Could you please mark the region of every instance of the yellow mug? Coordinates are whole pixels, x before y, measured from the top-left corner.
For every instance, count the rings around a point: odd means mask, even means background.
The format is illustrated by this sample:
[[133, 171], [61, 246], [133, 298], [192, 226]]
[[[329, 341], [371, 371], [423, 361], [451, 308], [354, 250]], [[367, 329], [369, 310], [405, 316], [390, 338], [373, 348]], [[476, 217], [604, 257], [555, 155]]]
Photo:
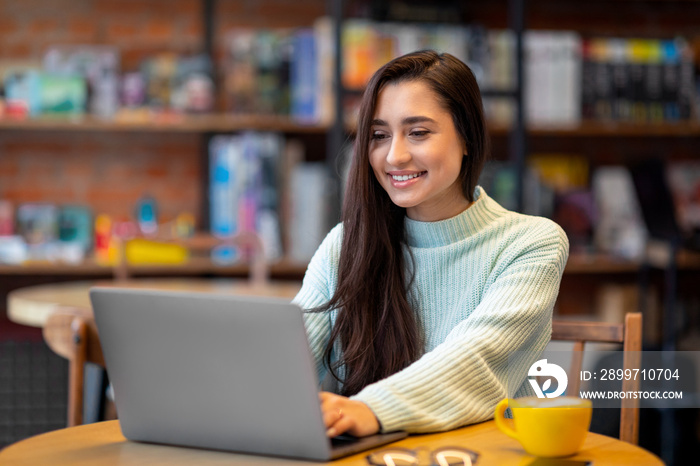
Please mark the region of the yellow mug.
[[[541, 399], [534, 397], [529, 397], [514, 399], [505, 399], [498, 403], [495, 410], [495, 421], [498, 428], [503, 432], [519, 441], [526, 451], [534, 456], [547, 457], [559, 457], [573, 455], [581, 448], [589, 428], [592, 414], [592, 401], [574, 397], [563, 397]], [[513, 416], [513, 423], [507, 422], [504, 413], [509, 406]]]

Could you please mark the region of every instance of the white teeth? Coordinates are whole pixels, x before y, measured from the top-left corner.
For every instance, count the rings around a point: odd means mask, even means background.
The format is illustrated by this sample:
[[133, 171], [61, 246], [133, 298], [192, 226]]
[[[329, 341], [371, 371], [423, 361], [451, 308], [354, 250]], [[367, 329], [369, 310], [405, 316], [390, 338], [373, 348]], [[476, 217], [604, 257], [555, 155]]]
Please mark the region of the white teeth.
[[414, 173], [416, 174], [406, 175], [399, 175], [401, 176], [392, 175], [392, 178], [397, 181], [406, 181], [413, 178], [420, 176], [420, 173]]

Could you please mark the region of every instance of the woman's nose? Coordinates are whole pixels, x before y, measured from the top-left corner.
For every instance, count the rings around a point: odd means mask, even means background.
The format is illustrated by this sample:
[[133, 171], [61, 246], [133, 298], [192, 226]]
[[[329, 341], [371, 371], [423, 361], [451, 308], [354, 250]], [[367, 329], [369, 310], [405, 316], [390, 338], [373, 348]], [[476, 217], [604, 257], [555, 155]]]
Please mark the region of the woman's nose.
[[387, 155], [387, 162], [391, 165], [398, 166], [407, 162], [411, 160], [411, 156], [407, 146], [401, 137], [394, 137], [393, 139]]

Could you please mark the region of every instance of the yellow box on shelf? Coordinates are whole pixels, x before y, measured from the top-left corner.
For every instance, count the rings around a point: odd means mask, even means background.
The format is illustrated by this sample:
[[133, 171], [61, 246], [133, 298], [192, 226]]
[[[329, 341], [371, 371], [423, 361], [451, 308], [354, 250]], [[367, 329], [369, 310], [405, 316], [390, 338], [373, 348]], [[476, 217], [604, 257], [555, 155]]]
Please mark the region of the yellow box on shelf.
[[127, 241], [125, 245], [125, 256], [128, 264], [152, 264], [175, 265], [186, 263], [189, 257], [189, 250], [184, 246], [177, 244], [146, 239], [136, 238]]

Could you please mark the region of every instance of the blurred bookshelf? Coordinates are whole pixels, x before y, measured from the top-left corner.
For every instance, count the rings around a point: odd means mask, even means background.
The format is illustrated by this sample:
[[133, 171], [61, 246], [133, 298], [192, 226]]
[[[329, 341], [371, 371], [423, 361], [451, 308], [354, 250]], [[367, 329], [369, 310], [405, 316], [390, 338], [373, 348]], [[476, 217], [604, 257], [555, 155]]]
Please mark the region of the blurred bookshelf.
[[[267, 23], [251, 21], [252, 26], [230, 20], [235, 2], [203, 0], [194, 47], [181, 48], [176, 43], [149, 49], [147, 54], [119, 54], [119, 48], [134, 48], [134, 37], [125, 42], [116, 37], [99, 46], [67, 47], [48, 42], [30, 58], [48, 73], [75, 62], [76, 52], [87, 63], [97, 63], [101, 73], [121, 80], [140, 72], [145, 100], [134, 103], [133, 93], [123, 99], [123, 108], [103, 96], [113, 90], [113, 82], [86, 76], [91, 92], [82, 96], [82, 110], [52, 110], [57, 115], [17, 116], [7, 109], [0, 119], [0, 136], [11, 138], [14, 149], [36, 135], [49, 143], [31, 151], [50, 150], [52, 160], [68, 159], [81, 150], [98, 159], [103, 147], [96, 144], [73, 147], [63, 141], [84, 138], [145, 139], [196, 138], [188, 158], [196, 160], [197, 177], [175, 180], [173, 191], [189, 183], [198, 183], [197, 229], [211, 230], [215, 206], [211, 200], [213, 144], [217, 136], [255, 132], [282, 138], [281, 146], [297, 138], [305, 147], [296, 152], [294, 164], [311, 160], [325, 164], [329, 172], [338, 171], [337, 159], [355, 129], [353, 112], [365, 81], [381, 63], [413, 47], [433, 47], [456, 54], [476, 70], [485, 99], [490, 133], [494, 141], [494, 160], [514, 165], [516, 174], [509, 185], [512, 192], [499, 199], [507, 208], [519, 209], [527, 170], [538, 157], [566, 159], [583, 160], [588, 179], [574, 189], [590, 191], [600, 159], [604, 165], [623, 164], [639, 155], [640, 160], [658, 154], [665, 159], [688, 159], [689, 149], [677, 156], [669, 142], [693, 146], [700, 138], [700, 122], [697, 109], [686, 97], [697, 99], [697, 88], [686, 95], [664, 95], [662, 101], [673, 106], [659, 118], [652, 118], [654, 103], [637, 88], [614, 87], [613, 76], [616, 71], [631, 77], [641, 67], [658, 71], [659, 55], [688, 71], [690, 63], [695, 67], [691, 78], [697, 80], [697, 65], [686, 51], [699, 48], [691, 13], [700, 11], [697, 2], [619, 2], [630, 7], [631, 20], [619, 25], [603, 1], [586, 6], [597, 15], [580, 15], [580, 1], [502, 1], [448, 2], [437, 9], [426, 2], [367, 1], [363, 0], [319, 2], [306, 17], [283, 22], [284, 11]], [[641, 259], [619, 259], [617, 254], [600, 251], [588, 254], [579, 252], [596, 248], [576, 243], [565, 272], [569, 275], [624, 273], [630, 275], [639, 270]], [[2, 274], [108, 274], [109, 269], [87, 260], [74, 266], [43, 263], [0, 266]], [[215, 95], [203, 94], [191, 101], [163, 99], [182, 90], [186, 84], [174, 70], [184, 69], [209, 76]], [[203, 261], [177, 267], [138, 266], [136, 273], [244, 274], [245, 266], [218, 267]], [[290, 261], [288, 244], [284, 241], [284, 249], [273, 258], [271, 274], [303, 276], [305, 260]], [[637, 99], [645, 99], [643, 117], [623, 110]], [[227, 152], [236, 152], [239, 141], [219, 138]], [[127, 143], [117, 151], [105, 146], [114, 160], [130, 149]], [[279, 184], [289, 184], [287, 177], [292, 165], [281, 168]], [[164, 149], [147, 147], [144, 152], [168, 152], [182, 139]], [[10, 177], [18, 169], [10, 164], [0, 169]], [[552, 102], [567, 108], [565, 113], [552, 113]], [[306, 200], [326, 194], [319, 186]], [[597, 73], [597, 87], [591, 85], [589, 73]], [[291, 195], [288, 187], [277, 193], [280, 198]], [[527, 213], [550, 216], [551, 212], [539, 210]], [[171, 89], [162, 89], [162, 82], [170, 80]], [[319, 203], [304, 210], [325, 209]], [[51, 194], [37, 202], [53, 202]], [[274, 160], [286, 165], [285, 154]], [[308, 53], [313, 42], [317, 55]], [[565, 78], [551, 80], [560, 71]], [[202, 80], [193, 80], [201, 92]], [[489, 195], [503, 194], [488, 188]]]

